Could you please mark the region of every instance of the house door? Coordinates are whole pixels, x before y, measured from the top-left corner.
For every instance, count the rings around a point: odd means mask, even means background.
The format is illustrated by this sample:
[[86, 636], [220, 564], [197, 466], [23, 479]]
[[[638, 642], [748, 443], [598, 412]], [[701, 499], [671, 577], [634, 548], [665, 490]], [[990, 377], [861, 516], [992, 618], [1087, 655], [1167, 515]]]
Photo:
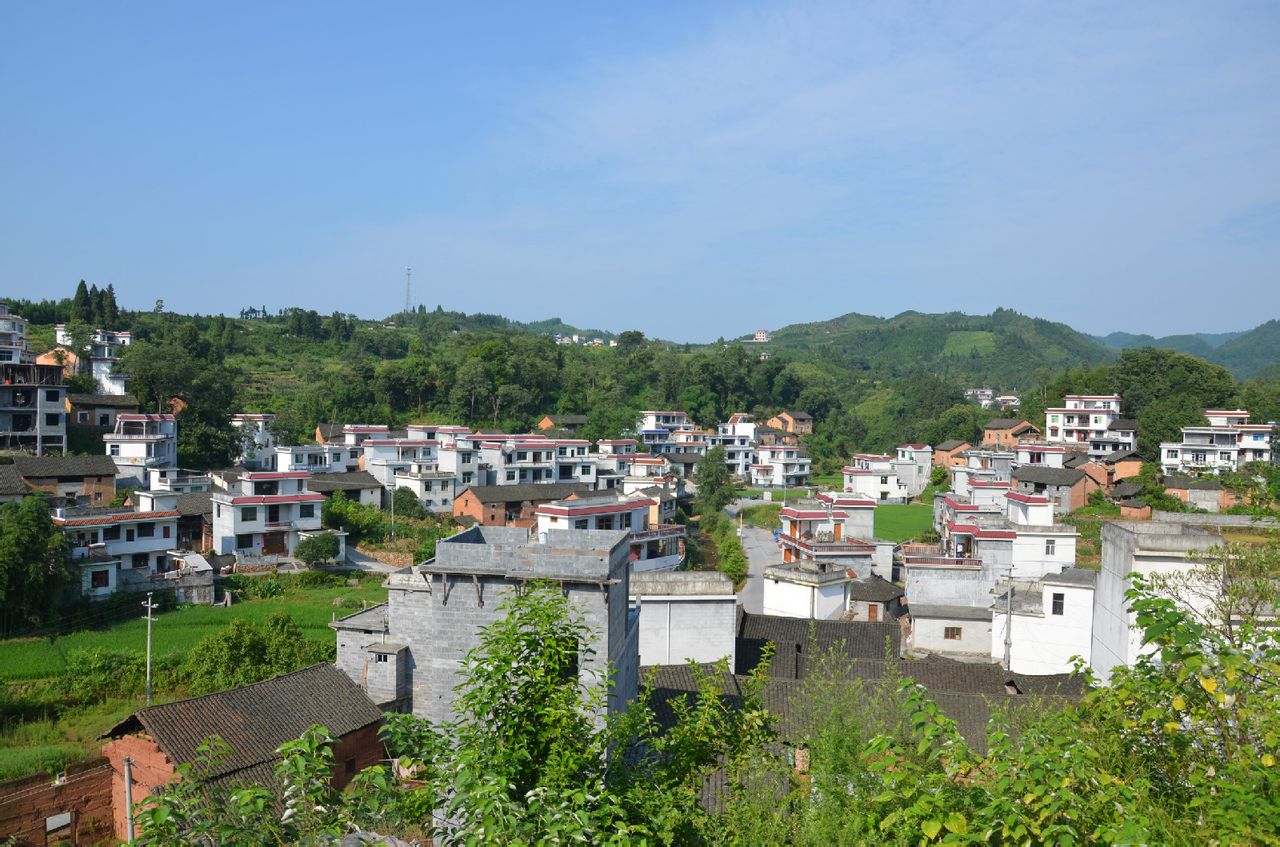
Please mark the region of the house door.
[[878, 620], [879, 605], [875, 603], [868, 603], [868, 621], [874, 622]]
[[283, 554], [286, 552], [285, 533], [282, 532], [264, 533], [263, 547], [262, 549], [264, 554]]
[[267, 509], [267, 523], [272, 524], [279, 523], [280, 519], [280, 505], [269, 505]]

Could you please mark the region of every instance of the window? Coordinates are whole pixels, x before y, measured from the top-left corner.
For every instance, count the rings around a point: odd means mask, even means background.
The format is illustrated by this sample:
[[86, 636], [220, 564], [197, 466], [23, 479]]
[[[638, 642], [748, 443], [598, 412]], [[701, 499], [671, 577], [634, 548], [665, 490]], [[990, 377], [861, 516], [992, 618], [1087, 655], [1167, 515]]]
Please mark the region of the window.
[[1052, 598], [1052, 614], [1059, 616], [1064, 615], [1065, 593], [1053, 593]]
[[241, 512], [241, 518], [242, 522], [255, 522], [257, 519], [257, 512], [256, 507], [242, 507]]
[[152, 523], [141, 523], [137, 525], [137, 533], [139, 538], [151, 538], [155, 536], [155, 525]]
[[574, 528], [580, 530], [586, 530], [588, 527], [588, 519], [576, 519], [574, 523]]
[[45, 414], [45, 425], [53, 427], [59, 426], [61, 421], [61, 414]]
[[145, 553], [133, 553], [131, 564], [134, 569], [144, 569], [148, 568], [150, 564], [149, 559], [149, 554]]
[[162, 537], [165, 539], [169, 539], [171, 536], [171, 526], [165, 524], [162, 528]]
[[469, 464], [472, 460], [472, 454], [469, 452], [463, 452], [459, 454], [459, 459], [460, 463], [465, 464]]
[[110, 571], [106, 570], [96, 570], [91, 573], [91, 587], [95, 589], [110, 588]]
[[506, 481], [511, 482], [515, 480], [515, 471], [509, 470], [506, 473]]
[[528, 454], [524, 451], [518, 451], [516, 454], [516, 461], [526, 461]]
[[240, 534], [236, 536], [235, 541], [236, 549], [252, 549], [253, 545], [253, 536], [250, 534]]
[[1045, 544], [1045, 555], [1050, 556], [1055, 555], [1056, 547], [1056, 539], [1046, 539]]
[[580, 471], [582, 475], [587, 476], [591, 475], [591, 465], [582, 465]]
[[887, 485], [888, 483], [888, 477], [886, 476], [881, 476], [880, 479], [880, 484], [883, 485]]
[[299, 518], [314, 518], [314, 504], [299, 504]]
[[109, 447], [109, 455], [117, 458], [120, 454], [120, 446], [117, 444], [110, 444]]
[[375, 663], [382, 664], [388, 662], [388, 658], [386, 654], [379, 653], [375, 655]]
[[46, 401], [55, 403], [59, 401], [59, 390], [46, 390], [45, 395]]
[[115, 541], [120, 539], [121, 535], [121, 528], [117, 525], [105, 527], [103, 530], [103, 541]]
[[944, 635], [943, 633], [944, 640], [962, 640], [962, 627], [944, 627]]
[[79, 423], [87, 423], [89, 419], [89, 413], [85, 411], [79, 411], [77, 414], [77, 419]]
[[462, 476], [462, 483], [465, 485], [471, 485], [473, 481], [473, 474], [470, 472], [465, 472]]
[[275, 480], [269, 481], [262, 481], [254, 483], [254, 494], [262, 496], [279, 495], [279, 482]]
[[133, 542], [135, 539], [135, 528], [128, 528], [125, 532], [125, 542]]
[[1169, 449], [1166, 453], [1167, 458], [1174, 459], [1178, 458], [1178, 450], [1174, 449]]
[[441, 498], [440, 503], [442, 505], [448, 505], [450, 499], [446, 498]]

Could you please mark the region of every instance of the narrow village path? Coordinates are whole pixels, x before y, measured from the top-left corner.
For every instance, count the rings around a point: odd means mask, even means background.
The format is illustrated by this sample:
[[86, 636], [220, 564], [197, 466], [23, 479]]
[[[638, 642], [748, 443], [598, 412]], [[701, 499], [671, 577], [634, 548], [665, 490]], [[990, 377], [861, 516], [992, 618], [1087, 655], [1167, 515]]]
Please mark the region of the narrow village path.
[[[752, 614], [763, 614], [763, 573], [765, 568], [781, 561], [780, 554], [771, 532], [744, 523], [742, 529], [742, 544], [748, 560], [748, 576], [738, 595], [740, 603], [745, 611]], [[745, 506], [759, 503], [759, 501], [747, 500], [738, 500], [728, 505], [725, 510], [736, 523], [738, 510]]]

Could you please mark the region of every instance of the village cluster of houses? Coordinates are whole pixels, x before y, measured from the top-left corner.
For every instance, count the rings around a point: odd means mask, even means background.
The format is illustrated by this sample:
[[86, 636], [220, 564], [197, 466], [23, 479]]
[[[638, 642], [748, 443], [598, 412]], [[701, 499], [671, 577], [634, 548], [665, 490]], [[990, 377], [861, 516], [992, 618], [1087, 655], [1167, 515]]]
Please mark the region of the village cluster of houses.
[[613, 347], [617, 347], [618, 343], [616, 339], [612, 339], [606, 340], [599, 337], [593, 337], [589, 338], [576, 333], [569, 335], [558, 333], [552, 335], [557, 345], [566, 346]]

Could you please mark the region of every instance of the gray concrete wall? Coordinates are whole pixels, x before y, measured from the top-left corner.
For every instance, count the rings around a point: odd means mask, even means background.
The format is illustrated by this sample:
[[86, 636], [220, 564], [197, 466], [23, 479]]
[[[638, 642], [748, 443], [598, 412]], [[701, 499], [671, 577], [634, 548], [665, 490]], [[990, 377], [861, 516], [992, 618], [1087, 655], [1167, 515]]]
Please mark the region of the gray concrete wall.
[[[911, 649], [914, 654], [935, 654], [968, 657], [983, 657], [990, 660], [992, 621], [959, 619], [955, 620], [936, 619], [912, 620]], [[944, 638], [946, 627], [960, 627], [962, 637], [956, 641]]]
[[639, 631], [639, 665], [683, 664], [690, 660], [701, 663], [714, 662], [727, 657], [732, 669], [735, 655], [736, 597], [708, 599], [693, 596], [653, 600], [643, 599], [640, 606]]
[[1156, 523], [1190, 525], [1195, 526], [1218, 526], [1241, 527], [1249, 526], [1274, 527], [1280, 524], [1275, 518], [1256, 517], [1248, 515], [1204, 514], [1180, 513], [1156, 511], [1152, 515], [1151, 522]]

